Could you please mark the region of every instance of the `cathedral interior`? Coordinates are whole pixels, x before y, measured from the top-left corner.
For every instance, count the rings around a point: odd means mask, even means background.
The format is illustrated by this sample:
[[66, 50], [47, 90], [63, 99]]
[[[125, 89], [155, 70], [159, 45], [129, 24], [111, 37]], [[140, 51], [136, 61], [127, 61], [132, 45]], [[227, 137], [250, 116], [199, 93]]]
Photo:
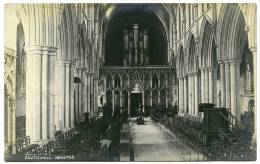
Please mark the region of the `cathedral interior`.
[[[255, 112], [256, 82], [255, 74], [256, 68], [256, 4], [183, 4], [82, 4], [5, 4], [5, 25], [16, 30], [4, 34], [6, 41], [12, 34], [16, 34], [11, 42], [16, 46], [10, 46], [5, 43], [4, 53], [5, 63], [4, 81], [5, 109], [5, 161], [12, 161], [113, 161], [256, 161], [256, 116]], [[7, 24], [14, 17], [14, 24]]]

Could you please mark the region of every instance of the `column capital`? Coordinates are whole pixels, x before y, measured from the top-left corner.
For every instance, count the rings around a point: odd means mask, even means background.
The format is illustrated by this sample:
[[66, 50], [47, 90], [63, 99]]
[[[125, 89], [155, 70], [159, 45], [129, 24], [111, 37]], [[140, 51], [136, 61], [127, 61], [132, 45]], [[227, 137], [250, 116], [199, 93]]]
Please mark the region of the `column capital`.
[[207, 69], [208, 68], [204, 66], [205, 67], [198, 68], [202, 71], [203, 71]]
[[208, 70], [212, 72], [212, 71], [216, 71], [218, 69], [215, 67], [208, 67]]
[[187, 71], [186, 76], [190, 76], [192, 73], [193, 72], [188, 72]]
[[76, 60], [72, 60], [71, 63], [72, 66], [76, 66], [76, 62], [78, 62]]
[[219, 65], [220, 64], [224, 64], [225, 61], [222, 59], [221, 59], [217, 61]]
[[257, 47], [249, 47], [250, 51], [253, 52], [254, 55], [254, 52], [257, 52]]
[[230, 64], [230, 60], [223, 60], [223, 63], [226, 64]]
[[54, 55], [54, 52], [56, 52], [58, 48], [53, 46], [45, 45], [29, 45], [31, 46], [27, 46], [24, 48], [27, 54], [28, 55], [26, 56], [35, 54], [44, 55]]
[[188, 74], [187, 73], [184, 75], [183, 76], [184, 80], [186, 78], [188, 78]]
[[193, 72], [190, 74], [194, 75], [198, 75], [200, 73], [196, 72]]
[[198, 74], [198, 72], [191, 72], [187, 73], [188, 76], [192, 76]]
[[241, 59], [237, 59], [233, 60], [229, 60], [230, 64], [237, 63], [241, 63]]
[[57, 60], [57, 63], [60, 65], [65, 66], [69, 66], [77, 63], [74, 62], [76, 61], [70, 60]]

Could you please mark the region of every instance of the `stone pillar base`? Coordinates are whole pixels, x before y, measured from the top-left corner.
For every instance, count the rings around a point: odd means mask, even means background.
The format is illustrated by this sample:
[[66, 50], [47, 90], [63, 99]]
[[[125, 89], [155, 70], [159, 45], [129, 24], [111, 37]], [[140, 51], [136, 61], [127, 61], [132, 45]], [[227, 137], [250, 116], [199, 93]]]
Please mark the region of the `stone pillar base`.
[[50, 140], [48, 139], [43, 139], [45, 140], [41, 140], [40, 145], [41, 147], [47, 144]]

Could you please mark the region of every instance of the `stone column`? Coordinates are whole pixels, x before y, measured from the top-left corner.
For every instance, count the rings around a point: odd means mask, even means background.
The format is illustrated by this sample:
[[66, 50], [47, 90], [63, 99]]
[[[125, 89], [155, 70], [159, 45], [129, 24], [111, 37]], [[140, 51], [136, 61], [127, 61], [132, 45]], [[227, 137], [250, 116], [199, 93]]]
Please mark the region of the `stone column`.
[[93, 93], [94, 89], [93, 81], [93, 77], [92, 74], [89, 78], [90, 82], [90, 87], [89, 85], [90, 93], [90, 112], [93, 116], [94, 112], [93, 104], [94, 102], [93, 97], [94, 91]]
[[184, 77], [181, 77], [181, 93], [182, 91], [181, 96], [181, 110], [182, 108], [181, 113], [185, 113], [184, 102], [184, 100], [187, 98], [184, 98], [184, 94], [185, 96], [184, 91], [184, 83], [185, 85], [184, 81]]
[[81, 107], [82, 114], [81, 119], [84, 120], [84, 115], [83, 113], [87, 112], [87, 106], [86, 108], [87, 102], [87, 79], [85, 71], [82, 68], [81, 73], [81, 87], [80, 85], [81, 92], [80, 90], [81, 94], [81, 105], [82, 109]]
[[199, 91], [198, 78], [198, 74], [197, 71], [194, 75], [194, 93], [195, 91], [194, 95], [194, 99], [195, 103], [194, 102], [195, 110], [194, 108], [195, 112], [195, 115], [198, 115], [198, 111], [199, 101], [198, 89]]
[[205, 103], [205, 98], [204, 100], [205, 95], [204, 97], [205, 91], [205, 78], [204, 74], [205, 76], [204, 68], [201, 68], [201, 102], [204, 103]]
[[[85, 72], [85, 71], [82, 70], [82, 76], [81, 74], [82, 79], [82, 83], [81, 87], [82, 91], [81, 89], [82, 101], [81, 99], [82, 105], [82, 112], [85, 113], [88, 112], [87, 107], [88, 100], [87, 93], [88, 95], [87, 81], [88, 83], [87, 78], [87, 76]], [[84, 121], [84, 114], [83, 113], [82, 117]]]
[[94, 95], [95, 102], [94, 109], [95, 107], [95, 112], [99, 111], [98, 110], [98, 82], [99, 78], [97, 77], [95, 77], [95, 88], [94, 93], [95, 97]]
[[252, 138], [252, 145], [255, 146], [256, 146], [256, 142], [257, 136], [256, 137], [257, 131], [257, 120], [256, 122], [257, 118], [256, 120], [257, 113], [256, 106], [257, 106], [256, 97], [256, 62], [257, 64], [256, 53], [257, 55], [256, 47], [251, 47], [250, 49], [252, 53], [253, 59], [253, 78], [254, 88], [253, 86], [254, 93], [254, 97], [255, 101], [254, 99], [255, 104], [254, 111], [254, 132]]
[[65, 63], [65, 128], [66, 130], [70, 128], [70, 82], [71, 84], [70, 75], [70, 68], [71, 62], [67, 61]]
[[225, 82], [225, 64], [222, 62], [218, 63], [220, 64], [220, 78], [221, 94], [221, 103], [220, 105], [219, 103], [220, 107], [225, 107], [226, 101], [226, 97]]
[[114, 106], [115, 108], [115, 100], [114, 95], [115, 97], [114, 91], [112, 91], [112, 110], [114, 113], [114, 108], [115, 110]]
[[230, 109], [230, 66], [229, 62], [226, 61], [225, 64], [225, 86], [226, 92], [225, 90], [226, 96], [225, 96], [226, 98], [226, 102], [225, 107]]
[[54, 135], [55, 119], [55, 110], [57, 110], [57, 107], [55, 107], [55, 90], [54, 92], [55, 84], [55, 57], [54, 55], [50, 55], [48, 61], [48, 66], [49, 76], [48, 83], [50, 87], [49, 88], [49, 95], [51, 96], [48, 96], [49, 107], [48, 111], [49, 123], [49, 129], [48, 133], [51, 140], [54, 139]]
[[[158, 92], [158, 97], [157, 98], [158, 102], [156, 103], [160, 104], [161, 102], [161, 93], [160, 95], [161, 91], [159, 89]], [[160, 85], [159, 84], [159, 86], [160, 86]]]
[[[28, 114], [26, 121], [26, 129], [28, 129], [27, 135], [31, 136], [31, 143], [43, 144], [43, 140], [48, 140], [48, 131], [47, 126], [51, 126], [46, 118], [48, 117], [48, 109], [50, 102], [48, 97], [51, 97], [50, 87], [51, 88], [51, 82], [48, 86], [49, 79], [53, 80], [49, 73], [48, 69], [54, 71], [54, 65], [51, 65], [52, 68], [48, 68], [48, 61], [51, 56], [55, 55], [56, 49], [55, 47], [40, 45], [33, 45], [25, 48], [27, 55], [27, 68], [28, 72], [27, 72], [26, 95], [26, 99], [28, 99], [26, 106], [26, 114]], [[28, 71], [32, 69], [34, 71]]]
[[193, 76], [195, 76], [193, 72], [191, 75], [191, 86], [192, 92], [191, 90], [192, 95], [191, 100], [191, 114], [194, 115], [195, 115], [195, 84], [194, 86], [195, 81], [195, 77]]
[[6, 89], [5, 92], [5, 99], [4, 103], [5, 107], [5, 123], [7, 127], [7, 129], [5, 129], [5, 135], [4, 140], [5, 138], [5, 144], [4, 153], [7, 153], [7, 155], [14, 154], [16, 154], [16, 110], [15, 105], [16, 103], [14, 93], [9, 93]]
[[12, 119], [10, 120], [12, 120], [11, 124], [13, 125], [11, 125], [12, 131], [11, 129], [12, 136], [11, 141], [12, 139], [12, 154], [16, 154], [16, 110], [15, 103], [15, 99], [12, 99], [11, 103], [10, 101], [11, 105], [10, 103], [11, 107], [11, 115]]
[[231, 99], [231, 113], [236, 117], [239, 119], [240, 119], [240, 117], [239, 112], [240, 114], [239, 108], [241, 104], [240, 105], [240, 101], [237, 101], [240, 96], [240, 91], [238, 85], [239, 87], [240, 80], [240, 76], [237, 75], [240, 75], [236, 72], [239, 72], [240, 66], [240, 61], [231, 61], [230, 64], [230, 87], [231, 95], [230, 93]]
[[42, 100], [41, 104], [42, 106], [42, 114], [41, 112], [42, 118], [42, 124], [41, 122], [42, 128], [42, 139], [45, 143], [47, 140], [47, 135], [48, 130], [47, 129], [48, 125], [47, 121], [48, 115], [48, 110], [49, 106], [48, 101], [48, 57], [47, 55], [49, 54], [43, 54], [42, 56], [42, 60], [41, 65], [42, 63], [42, 69], [47, 71], [42, 71], [42, 87], [43, 91], [41, 92]]
[[[34, 96], [33, 103], [33, 109], [31, 110], [34, 110], [33, 115], [33, 121], [30, 123], [33, 124], [33, 134], [31, 140], [32, 143], [39, 143], [40, 145], [41, 135], [41, 121], [40, 123], [41, 117], [42, 108], [41, 105], [41, 78], [42, 72], [45, 70], [41, 70], [41, 54], [35, 54], [34, 59], [34, 66], [33, 66], [35, 69], [33, 81], [34, 83], [34, 87], [33, 91], [34, 91], [32, 95]], [[30, 104], [26, 105], [27, 106]], [[28, 62], [27, 64], [29, 64]]]
[[60, 131], [62, 128], [64, 124], [64, 91], [65, 87], [64, 82], [64, 63], [60, 60], [56, 62], [55, 69], [55, 96], [56, 94], [55, 101], [55, 121], [56, 131]]
[[5, 103], [6, 103], [5, 106], [5, 110], [6, 108], [5, 112], [7, 112], [7, 115], [6, 114], [5, 117], [7, 116], [7, 119], [6, 117], [5, 120], [5, 124], [7, 124], [8, 128], [5, 132], [6, 133], [5, 136], [7, 140], [7, 145], [4, 146], [7, 147], [8, 154], [11, 153], [12, 147], [12, 130], [14, 129], [12, 123], [13, 123], [12, 112], [12, 101], [14, 100], [11, 100], [11, 96], [9, 94], [11, 93], [6, 93], [8, 91], [5, 91]]
[[190, 116], [192, 113], [192, 77], [190, 73], [188, 76], [188, 98], [187, 96], [188, 100], [188, 112]]
[[205, 71], [204, 74], [205, 72], [204, 76], [205, 76], [204, 80], [205, 78], [205, 90], [204, 99], [207, 104], [209, 101], [209, 71], [207, 67], [204, 71]]
[[130, 114], [130, 108], [131, 110], [130, 105], [130, 97], [131, 95], [129, 91], [128, 94], [128, 114]]
[[74, 104], [75, 106], [74, 101], [75, 96], [74, 93], [74, 76], [75, 66], [76, 64], [73, 60], [71, 64], [70, 75], [70, 127], [73, 128], [74, 128], [75, 124], [75, 113]]
[[83, 108], [84, 113], [89, 112], [89, 89], [88, 87], [89, 83], [88, 85], [89, 81], [88, 76], [89, 76], [86, 71], [87, 70], [84, 70], [83, 75], [84, 84], [83, 85], [83, 97], [82, 101], [84, 101], [84, 107], [83, 105], [84, 110]]
[[[26, 136], [28, 136], [32, 137], [33, 129], [33, 124], [32, 126], [33, 118], [33, 111], [34, 111], [32, 106], [28, 106], [28, 104], [34, 105], [33, 102], [33, 97], [34, 99], [33, 93], [34, 85], [33, 81], [29, 81], [29, 80], [33, 80], [35, 69], [31, 69], [32, 65], [34, 68], [34, 56], [32, 55], [28, 55], [27, 53], [27, 59], [26, 59], [28, 64], [26, 64], [26, 79], [28, 79], [26, 83], [26, 105], [27, 103], [26, 110]], [[8, 100], [8, 98], [6, 97], [4, 98]]]
[[152, 90], [150, 93], [150, 107], [152, 107], [152, 102], [153, 104], [152, 99]]
[[144, 92], [142, 94], [142, 103], [143, 109], [142, 109], [144, 113], [145, 102], [145, 99]]
[[82, 75], [83, 73], [81, 69], [79, 69], [80, 84], [79, 82], [78, 87], [79, 92], [78, 90], [79, 98], [79, 120], [82, 120], [84, 111], [83, 107], [84, 108], [82, 99], [83, 97], [83, 86], [84, 82], [83, 79], [83, 75]]
[[90, 83], [89, 85], [90, 82], [89, 77], [89, 73], [88, 75], [85, 71], [85, 92], [84, 90], [85, 94], [85, 107], [84, 108], [85, 112], [89, 112], [89, 117], [91, 113], [90, 112], [90, 91], [89, 87]]
[[241, 119], [241, 112], [242, 114], [241, 109], [242, 104], [241, 106], [241, 101], [240, 86], [240, 66], [241, 60], [239, 60], [235, 62], [236, 64], [235, 63], [236, 70], [235, 68], [236, 74], [236, 84], [237, 82], [236, 87], [236, 92], [237, 90], [236, 97], [236, 103], [237, 101], [236, 105], [237, 115], [236, 115], [239, 120]]
[[184, 107], [183, 105], [184, 112], [182, 113], [186, 113], [187, 109], [187, 102], [188, 104], [187, 97], [188, 99], [187, 90], [187, 78], [188, 77], [184, 76], [184, 93], [183, 97], [184, 99], [183, 103]]
[[[120, 102], [119, 103], [121, 108], [122, 106], [122, 91], [119, 92], [120, 98]], [[121, 86], [122, 86], [122, 85], [121, 84]]]
[[92, 108], [92, 112], [94, 115], [95, 111], [95, 102], [96, 104], [95, 95], [95, 80], [94, 73], [91, 77], [91, 81], [92, 81], [91, 86], [92, 94], [91, 95], [92, 99], [91, 97]]
[[215, 68], [209, 68], [209, 103], [214, 103], [214, 87], [215, 89], [214, 84], [214, 76]]
[[182, 79], [180, 76], [178, 80], [179, 80], [179, 84], [178, 82], [179, 86], [179, 88], [178, 92], [179, 98], [178, 105], [179, 109], [179, 113], [182, 113], [183, 109], [182, 104], [183, 106], [182, 101], [183, 92], [182, 89]]
[[[80, 83], [74, 83], [75, 96], [74, 94], [75, 98], [75, 122], [78, 122], [79, 120], [80, 113], [79, 106], [80, 108], [79, 99], [79, 91], [80, 93], [79, 87]], [[79, 70], [77, 70], [77, 74], [74, 76], [79, 78], [79, 72], [78, 74]]]

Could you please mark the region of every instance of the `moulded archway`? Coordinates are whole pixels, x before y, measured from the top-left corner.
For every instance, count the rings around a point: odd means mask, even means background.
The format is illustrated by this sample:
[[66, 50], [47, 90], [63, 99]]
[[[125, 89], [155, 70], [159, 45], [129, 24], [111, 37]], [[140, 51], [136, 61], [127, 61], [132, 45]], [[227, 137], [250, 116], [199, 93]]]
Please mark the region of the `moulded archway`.
[[117, 4], [113, 8], [109, 17], [109, 21], [103, 26], [104, 34], [104, 45], [105, 45], [104, 49], [105, 65], [123, 65], [123, 28], [132, 28], [133, 24], [139, 24], [139, 26], [148, 29], [148, 47], [149, 65], [163, 65], [168, 64], [168, 49], [167, 36], [168, 28], [165, 23], [159, 15], [163, 15], [163, 13], [156, 13], [157, 10], [160, 11], [156, 8], [162, 8], [161, 5], [151, 4], [135, 4], [129, 5]]

